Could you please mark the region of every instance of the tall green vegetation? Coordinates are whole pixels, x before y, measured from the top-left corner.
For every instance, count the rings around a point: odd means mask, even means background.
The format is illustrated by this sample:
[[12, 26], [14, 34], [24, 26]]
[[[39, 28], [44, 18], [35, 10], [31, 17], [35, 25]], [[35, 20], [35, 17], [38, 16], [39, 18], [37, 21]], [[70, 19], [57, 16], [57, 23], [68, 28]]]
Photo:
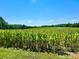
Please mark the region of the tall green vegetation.
[[0, 47], [4, 47], [8, 48], [11, 47], [15, 48], [19, 48], [32, 51], [41, 52], [48, 52], [57, 53], [61, 53], [59, 52], [63, 53], [63, 51], [68, 51], [75, 52], [79, 51], [79, 28], [63, 28], [57, 27], [51, 28], [53, 27], [50, 27], [46, 28], [36, 28], [21, 30], [0, 30]]

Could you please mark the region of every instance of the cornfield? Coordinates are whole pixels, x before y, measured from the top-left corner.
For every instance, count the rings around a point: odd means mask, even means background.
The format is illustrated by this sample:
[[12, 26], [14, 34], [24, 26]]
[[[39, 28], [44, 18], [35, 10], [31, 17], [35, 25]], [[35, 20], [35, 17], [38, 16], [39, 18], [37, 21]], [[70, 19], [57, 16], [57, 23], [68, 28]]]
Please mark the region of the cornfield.
[[66, 51], [70, 51], [74, 52], [79, 51], [79, 28], [68, 28], [62, 27], [64, 28], [56, 27], [51, 28], [53, 27], [47, 27], [45, 28], [36, 28], [28, 29], [20, 30], [22, 29], [12, 30], [0, 30], [0, 47], [11, 48], [9, 47], [16, 48], [20, 48], [26, 50], [34, 51], [39, 52], [55, 52], [55, 53], [60, 50]]

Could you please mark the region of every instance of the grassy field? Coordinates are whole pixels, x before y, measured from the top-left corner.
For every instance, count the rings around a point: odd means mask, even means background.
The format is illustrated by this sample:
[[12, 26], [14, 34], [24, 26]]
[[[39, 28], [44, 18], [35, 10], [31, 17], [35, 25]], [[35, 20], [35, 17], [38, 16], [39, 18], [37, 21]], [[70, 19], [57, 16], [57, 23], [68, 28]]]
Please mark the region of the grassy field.
[[56, 54], [49, 53], [49, 54], [45, 52], [46, 53], [44, 53], [38, 52], [40, 53], [34, 52], [24, 51], [20, 49], [20, 50], [15, 49], [11, 48], [5, 49], [7, 48], [0, 48], [0, 59], [71, 59], [71, 57], [67, 56], [59, 56]]
[[[16, 49], [14, 48], [18, 49], [27, 50], [25, 51], [17, 50], [18, 51], [11, 49], [3, 49], [1, 48], [0, 55], [1, 55], [0, 57], [2, 58], [6, 58], [10, 57], [9, 58], [12, 56], [12, 57], [11, 59], [14, 57], [16, 59], [17, 59], [18, 55], [20, 58], [18, 59], [28, 58], [26, 59], [45, 59], [43, 58], [47, 59], [45, 58], [49, 59], [47, 58], [54, 59], [58, 59], [56, 58], [60, 59], [58, 58], [62, 59], [58, 56], [54, 54], [63, 55], [65, 55], [65, 52], [79, 52], [79, 28], [74, 28], [64, 27], [60, 28], [62, 27], [44, 27], [42, 28], [36, 28], [24, 29], [20, 30], [22, 29], [18, 29], [14, 30], [16, 29], [8, 30], [0, 30], [0, 47], [8, 48], [12, 48]], [[26, 52], [28, 50], [31, 52]], [[54, 56], [53, 58], [50, 56]], [[9, 53], [10, 51], [10, 54], [7, 54]], [[26, 55], [30, 54], [29, 55], [29, 56]], [[8, 55], [12, 55], [10, 56]], [[48, 54], [49, 53], [51, 54]], [[31, 58], [30, 57], [31, 55]]]
[[32, 51], [39, 51], [46, 52], [44, 51], [51, 52], [58, 52], [55, 50], [62, 50], [60, 49], [64, 50], [63, 49], [66, 51], [71, 51], [76, 52], [74, 51], [79, 51], [79, 28], [71, 28], [67, 27], [69, 28], [61, 27], [63, 28], [59, 27], [46, 27], [44, 28], [33, 28], [21, 30], [20, 29], [14, 30], [0, 30], [0, 46], [3, 47], [9, 48], [10, 47], [17, 48], [26, 49], [24, 50], [30, 49]]

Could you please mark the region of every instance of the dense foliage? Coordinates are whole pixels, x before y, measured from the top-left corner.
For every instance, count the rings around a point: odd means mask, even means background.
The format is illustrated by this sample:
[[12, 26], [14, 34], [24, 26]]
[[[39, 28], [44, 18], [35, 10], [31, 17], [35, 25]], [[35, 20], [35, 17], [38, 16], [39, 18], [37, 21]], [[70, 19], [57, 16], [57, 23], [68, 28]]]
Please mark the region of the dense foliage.
[[7, 27], [8, 23], [4, 21], [4, 20], [1, 16], [0, 18], [0, 29], [8, 28]]
[[69, 23], [67, 24], [59, 24], [54, 26], [59, 27], [79, 27], [79, 23], [72, 23], [74, 24]]
[[46, 52], [44, 51], [48, 52], [57, 53], [59, 53], [59, 54], [64, 52], [62, 51], [69, 51], [74, 52], [79, 51], [79, 28], [66, 28], [62, 27], [64, 28], [56, 27], [51, 28], [53, 27], [46, 27], [44, 28], [34, 28], [30, 29], [18, 30], [19, 29], [15, 30], [0, 30], [0, 47], [5, 47], [7, 48], [11, 47], [16, 48], [20, 48], [26, 50], [34, 51], [39, 52]]
[[1, 16], [0, 19], [0, 29], [23, 29], [30, 28], [30, 26], [23, 25], [17, 24], [8, 24]]

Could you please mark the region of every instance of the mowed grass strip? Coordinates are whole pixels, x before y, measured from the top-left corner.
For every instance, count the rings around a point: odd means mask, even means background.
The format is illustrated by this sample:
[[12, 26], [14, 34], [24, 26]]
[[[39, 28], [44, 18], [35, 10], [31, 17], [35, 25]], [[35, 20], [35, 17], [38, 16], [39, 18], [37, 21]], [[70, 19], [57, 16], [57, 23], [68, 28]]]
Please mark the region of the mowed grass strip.
[[20, 49], [16, 50], [18, 49], [10, 48], [6, 49], [8, 48], [0, 48], [0, 59], [71, 59], [71, 57], [67, 56], [59, 56], [56, 54], [49, 53], [49, 54], [45, 52], [45, 53], [40, 52], [36, 52], [24, 51]]

